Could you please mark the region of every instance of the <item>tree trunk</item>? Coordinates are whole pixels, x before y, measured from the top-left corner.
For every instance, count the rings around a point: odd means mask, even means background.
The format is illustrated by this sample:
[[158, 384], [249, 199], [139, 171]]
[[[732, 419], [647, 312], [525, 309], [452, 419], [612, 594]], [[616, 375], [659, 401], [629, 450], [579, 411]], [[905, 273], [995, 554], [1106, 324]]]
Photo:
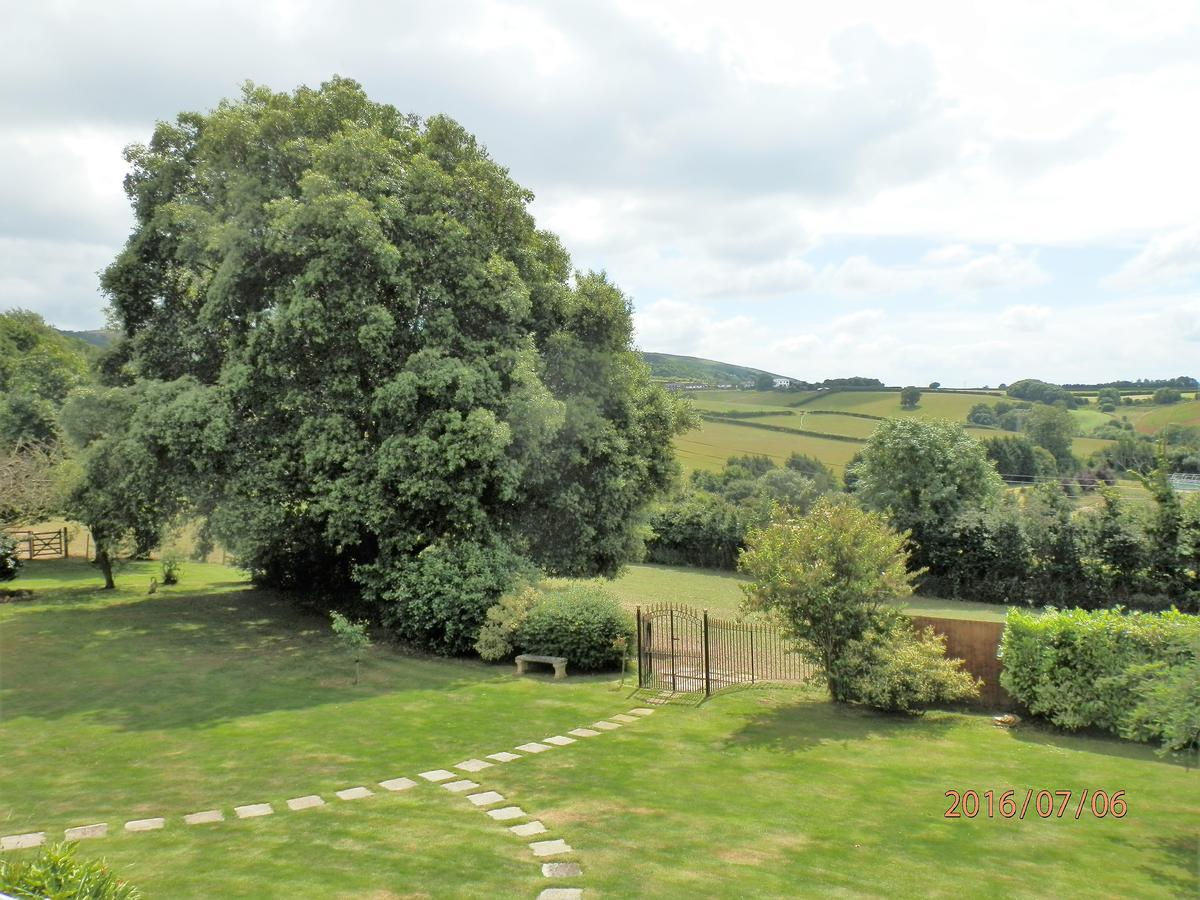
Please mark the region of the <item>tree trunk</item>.
[[115, 589], [115, 582], [113, 576], [111, 561], [107, 549], [98, 547], [97, 548], [95, 561], [99, 566], [104, 576], [105, 582], [105, 589]]

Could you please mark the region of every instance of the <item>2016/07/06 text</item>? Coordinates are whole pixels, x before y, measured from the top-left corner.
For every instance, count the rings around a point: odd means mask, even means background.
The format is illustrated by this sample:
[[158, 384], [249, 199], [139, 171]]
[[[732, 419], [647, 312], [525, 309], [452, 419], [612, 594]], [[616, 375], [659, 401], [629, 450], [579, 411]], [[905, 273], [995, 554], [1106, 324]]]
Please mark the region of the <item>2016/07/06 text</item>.
[[1102, 790], [1085, 789], [1077, 794], [1072, 790], [1039, 790], [1029, 789], [1019, 796], [1012, 788], [1001, 793], [991, 790], [980, 793], [972, 789], [961, 792], [950, 788], [944, 796], [952, 800], [943, 818], [953, 819], [964, 818], [973, 819], [981, 815], [987, 818], [1025, 819], [1027, 814], [1034, 814], [1041, 819], [1062, 818], [1065, 814], [1079, 820], [1086, 812], [1096, 818], [1124, 818], [1128, 811], [1124, 789], [1110, 795]]

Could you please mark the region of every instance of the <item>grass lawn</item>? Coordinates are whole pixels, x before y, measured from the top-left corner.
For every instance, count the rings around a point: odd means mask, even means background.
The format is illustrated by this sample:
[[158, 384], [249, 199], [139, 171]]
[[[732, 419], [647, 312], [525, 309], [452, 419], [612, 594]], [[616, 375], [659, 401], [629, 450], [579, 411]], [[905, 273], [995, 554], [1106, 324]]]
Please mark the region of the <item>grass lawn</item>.
[[[0, 605], [0, 835], [108, 821], [114, 835], [81, 844], [81, 855], [102, 855], [152, 897], [534, 897], [546, 884], [523, 841], [451, 793], [430, 785], [355, 801], [331, 799], [337, 789], [442, 767], [577, 727], [639, 704], [611, 678], [514, 678], [508, 667], [408, 656], [378, 645], [354, 687], [349, 663], [334, 650], [325, 619], [301, 613], [268, 592], [248, 589], [229, 568], [189, 565], [179, 586], [144, 595], [154, 564], [135, 564], [118, 574], [119, 591], [98, 591], [95, 571], [81, 562], [32, 563], [15, 586], [39, 590], [34, 600]], [[939, 712], [912, 720], [835, 707], [810, 690], [762, 688], [720, 695], [699, 707], [672, 705], [618, 731], [473, 775], [538, 818], [573, 846], [588, 896], [717, 897], [824, 895], [955, 896], [1168, 896], [1194, 893], [1200, 822], [1200, 774], [1125, 742], [1061, 735], [1029, 725], [1003, 732], [980, 715]], [[1123, 819], [944, 819], [946, 789], [1126, 790], [1130, 813]], [[221, 806], [230, 821], [185, 828], [180, 814]], [[262, 819], [232, 820], [232, 805], [271, 801], [278, 813]], [[121, 834], [123, 820], [168, 815], [164, 831]], [[311, 792], [327, 797], [326, 807], [288, 812], [284, 800]], [[635, 567], [645, 581], [679, 571]]]
[[1128, 414], [1137, 431], [1153, 435], [1169, 424], [1175, 424], [1193, 426], [1200, 425], [1200, 400], [1194, 399], [1174, 404], [1157, 406], [1142, 412], [1136, 408], [1132, 410], [1122, 407], [1122, 412]]

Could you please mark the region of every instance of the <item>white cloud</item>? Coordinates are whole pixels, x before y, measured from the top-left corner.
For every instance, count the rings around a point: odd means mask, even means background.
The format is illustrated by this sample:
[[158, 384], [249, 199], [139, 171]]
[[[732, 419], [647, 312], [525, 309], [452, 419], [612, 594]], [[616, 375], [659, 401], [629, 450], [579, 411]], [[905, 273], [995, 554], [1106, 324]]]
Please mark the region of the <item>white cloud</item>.
[[1048, 307], [1035, 305], [1017, 305], [1006, 308], [999, 317], [1000, 324], [1004, 327], [1015, 331], [1032, 332], [1044, 330], [1052, 313]]
[[1147, 286], [1171, 286], [1200, 273], [1200, 224], [1153, 237], [1141, 251], [1104, 281], [1107, 286], [1119, 289], [1134, 289]]
[[908, 264], [883, 266], [864, 256], [853, 256], [836, 266], [827, 267], [821, 271], [820, 284], [830, 290], [847, 293], [872, 294], [894, 294], [918, 291], [936, 291], [950, 296], [968, 294], [996, 288], [1011, 288], [1036, 285], [1050, 281], [1050, 276], [1039, 264], [1033, 252], [1020, 250], [1010, 245], [1002, 245], [991, 251], [979, 252], [962, 245], [955, 245], [927, 253], [921, 261]]

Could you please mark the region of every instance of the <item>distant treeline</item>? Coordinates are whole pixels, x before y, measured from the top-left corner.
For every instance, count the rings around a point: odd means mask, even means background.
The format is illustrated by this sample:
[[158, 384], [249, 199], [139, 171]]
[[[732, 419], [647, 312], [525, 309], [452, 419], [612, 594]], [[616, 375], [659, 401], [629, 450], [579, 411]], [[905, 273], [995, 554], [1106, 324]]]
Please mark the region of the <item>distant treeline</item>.
[[1165, 387], [1186, 390], [1194, 390], [1200, 388], [1200, 382], [1195, 378], [1188, 376], [1181, 376], [1170, 379], [1146, 379], [1114, 381], [1106, 383], [1078, 384], [1063, 384], [1062, 387], [1074, 391], [1096, 391], [1107, 388], [1129, 391], [1151, 391], [1155, 389]]

